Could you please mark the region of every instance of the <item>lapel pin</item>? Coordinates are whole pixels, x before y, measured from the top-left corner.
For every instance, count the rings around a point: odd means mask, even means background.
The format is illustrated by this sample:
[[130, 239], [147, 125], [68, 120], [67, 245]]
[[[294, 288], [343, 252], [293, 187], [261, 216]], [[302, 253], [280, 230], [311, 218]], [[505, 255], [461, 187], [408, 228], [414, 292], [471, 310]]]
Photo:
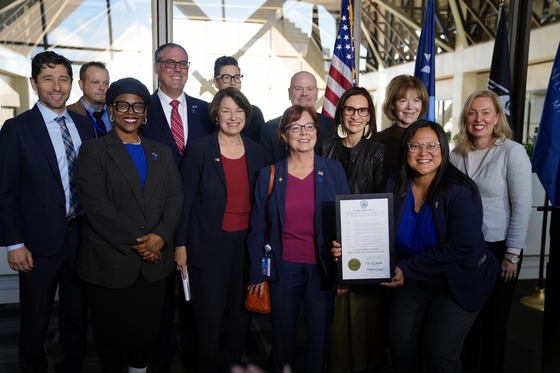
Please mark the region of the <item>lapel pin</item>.
[[323, 176], [323, 171], [319, 170], [318, 173], [319, 176]]
[[191, 113], [196, 114], [198, 109], [197, 105], [192, 105], [191, 109]]
[[218, 157], [214, 159], [216, 163], [217, 161], [219, 163], [220, 162], [220, 158]]
[[153, 160], [157, 160], [158, 158], [158, 154], [154, 152], [152, 152], [152, 156]]
[[278, 183], [279, 181], [281, 183], [283, 180], [284, 179], [280, 176], [278, 179]]

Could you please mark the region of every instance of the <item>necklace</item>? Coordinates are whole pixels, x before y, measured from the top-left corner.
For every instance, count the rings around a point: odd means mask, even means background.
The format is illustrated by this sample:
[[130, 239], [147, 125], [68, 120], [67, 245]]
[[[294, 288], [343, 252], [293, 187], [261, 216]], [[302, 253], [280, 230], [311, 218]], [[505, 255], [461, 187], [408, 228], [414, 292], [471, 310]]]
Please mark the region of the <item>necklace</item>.
[[123, 141], [122, 140], [123, 144], [136, 145], [140, 145], [142, 142], [140, 137], [138, 135], [138, 141], [136, 142], [127, 142]]

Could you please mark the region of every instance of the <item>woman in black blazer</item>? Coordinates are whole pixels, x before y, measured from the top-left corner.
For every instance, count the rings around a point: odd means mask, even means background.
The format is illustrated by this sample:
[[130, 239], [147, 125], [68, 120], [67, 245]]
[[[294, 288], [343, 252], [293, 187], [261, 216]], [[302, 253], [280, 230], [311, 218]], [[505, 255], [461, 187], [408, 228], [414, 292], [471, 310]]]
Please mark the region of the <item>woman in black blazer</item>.
[[181, 214], [182, 194], [179, 173], [167, 146], [139, 137], [138, 128], [145, 122], [147, 105], [150, 99], [149, 91], [140, 81], [127, 77], [112, 83], [106, 94], [106, 102], [114, 128], [105, 136], [94, 141], [83, 142], [73, 177], [86, 217], [79, 257], [78, 272], [87, 285], [93, 333], [96, 340], [101, 372], [122, 372], [125, 356], [131, 372], [147, 372], [149, 347], [157, 335], [162, 315], [165, 279], [174, 268], [174, 247], [172, 239]]
[[[182, 218], [176, 237], [177, 266], [185, 269], [188, 262], [192, 299], [197, 329], [199, 365], [199, 372], [217, 372], [241, 362], [245, 337], [249, 321], [249, 314], [244, 306], [244, 284], [247, 279], [246, 265], [247, 259], [246, 241], [254, 186], [260, 168], [264, 166], [264, 152], [258, 144], [241, 135], [241, 131], [250, 120], [252, 107], [246, 97], [236, 88], [230, 87], [217, 93], [210, 105], [210, 116], [218, 125], [218, 132], [192, 142], [188, 147], [181, 168], [181, 175], [185, 197]], [[223, 349], [220, 348], [220, 337], [223, 331]]]

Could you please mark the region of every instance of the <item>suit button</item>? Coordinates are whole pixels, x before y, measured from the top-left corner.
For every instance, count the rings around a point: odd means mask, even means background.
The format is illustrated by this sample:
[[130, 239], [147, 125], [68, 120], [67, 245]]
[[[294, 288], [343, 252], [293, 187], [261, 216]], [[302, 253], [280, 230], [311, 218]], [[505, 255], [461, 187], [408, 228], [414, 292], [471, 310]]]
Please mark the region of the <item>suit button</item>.
[[141, 231], [142, 230], [145, 230], [145, 226], [140, 226]]

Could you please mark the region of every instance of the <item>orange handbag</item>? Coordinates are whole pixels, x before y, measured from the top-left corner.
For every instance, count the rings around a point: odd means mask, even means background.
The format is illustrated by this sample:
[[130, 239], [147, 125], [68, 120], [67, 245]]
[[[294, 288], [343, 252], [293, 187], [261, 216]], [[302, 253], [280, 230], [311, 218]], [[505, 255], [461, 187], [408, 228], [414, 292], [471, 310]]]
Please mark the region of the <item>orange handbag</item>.
[[[248, 310], [255, 312], [264, 314], [268, 314], [271, 312], [270, 297], [270, 290], [267, 281], [264, 281], [263, 296], [253, 295], [249, 290], [247, 291], [245, 304]], [[267, 199], [269, 198], [272, 191], [274, 178], [275, 174], [275, 168], [272, 164], [270, 179], [268, 189]], [[267, 236], [266, 232], [268, 232], [265, 225], [265, 237]]]

